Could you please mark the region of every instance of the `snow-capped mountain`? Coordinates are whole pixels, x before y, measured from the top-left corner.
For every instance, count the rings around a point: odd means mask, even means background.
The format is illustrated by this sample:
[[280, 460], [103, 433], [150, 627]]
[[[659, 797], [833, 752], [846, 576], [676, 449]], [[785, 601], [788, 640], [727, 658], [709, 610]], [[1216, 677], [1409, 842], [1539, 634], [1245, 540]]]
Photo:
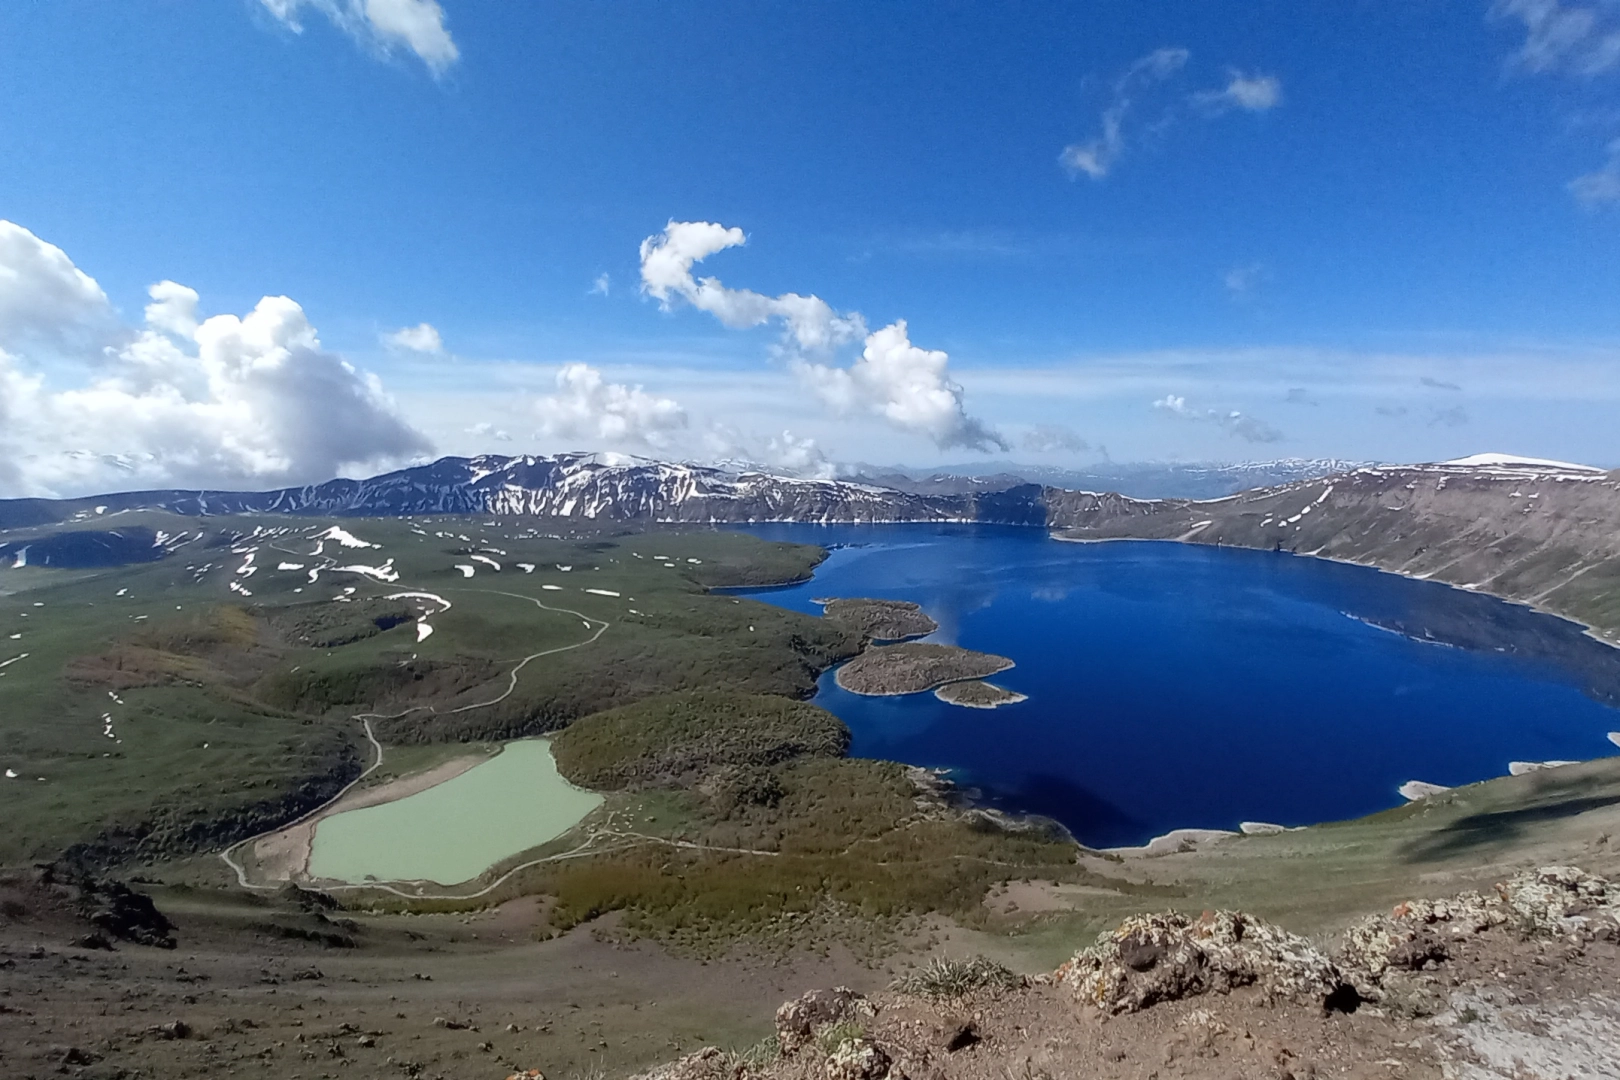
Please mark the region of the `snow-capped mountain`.
[[[1119, 521], [1162, 513], [1165, 505], [1192, 506], [1186, 499], [1150, 500], [1114, 493], [1068, 489], [1005, 477], [987, 484], [918, 482], [901, 489], [876, 483], [782, 476], [747, 465], [703, 466], [610, 455], [576, 453], [551, 456], [504, 456], [454, 457], [361, 480], [340, 479], [314, 485], [261, 492], [163, 491], [120, 493], [73, 500], [0, 500], [0, 528], [20, 527], [133, 509], [161, 509], [183, 514], [281, 513], [295, 515], [394, 516], [421, 514], [484, 514], [603, 522], [738, 523], [780, 521], [815, 523], [866, 523], [947, 521], [1068, 527], [1103, 520]], [[1448, 464], [1344, 469], [1336, 475], [1378, 475], [1427, 471], [1464, 474], [1481, 481], [1545, 473], [1602, 477], [1602, 469], [1482, 454]], [[1301, 476], [1283, 484], [1256, 483], [1250, 487], [1282, 491], [1310, 482]]]

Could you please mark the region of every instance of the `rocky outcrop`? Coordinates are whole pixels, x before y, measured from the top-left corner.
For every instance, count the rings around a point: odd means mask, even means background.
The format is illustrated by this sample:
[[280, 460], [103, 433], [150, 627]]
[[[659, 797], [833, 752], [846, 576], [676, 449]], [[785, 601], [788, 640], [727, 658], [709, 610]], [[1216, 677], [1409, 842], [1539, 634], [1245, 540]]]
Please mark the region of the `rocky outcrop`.
[[792, 1055], [813, 1042], [823, 1029], [857, 1020], [869, 1019], [876, 1014], [872, 1005], [864, 996], [843, 986], [829, 990], [813, 990], [779, 1008], [775, 1017], [775, 1028], [778, 1048], [783, 1055]]
[[1550, 866], [1516, 875], [1490, 892], [1411, 901], [1350, 927], [1332, 956], [1308, 940], [1251, 915], [1232, 911], [1133, 915], [1049, 976], [965, 978], [965, 973], [1006, 970], [984, 959], [933, 964], [870, 1000], [846, 989], [813, 992], [783, 1006], [777, 1015], [777, 1054], [730, 1054], [711, 1048], [649, 1074], [644, 1080], [976, 1080], [986, 1077], [1122, 1079], [1156, 1075], [1215, 1080], [1238, 1076], [1296, 1080], [1327, 1075], [1444, 1077], [1472, 1080], [1553, 1080], [1610, 1075], [1620, 1055], [1620, 1001], [1613, 992], [1620, 965], [1620, 888], [1576, 867]]
[[1270, 999], [1285, 999], [1330, 1008], [1348, 1005], [1346, 978], [1332, 962], [1306, 940], [1279, 927], [1240, 912], [1218, 910], [1193, 918], [1174, 912], [1134, 916], [1100, 936], [1096, 944], [1079, 952], [1056, 973], [1059, 982], [1071, 989], [1076, 999], [1109, 1013], [1135, 1012], [1156, 1004], [1211, 993], [1227, 993], [1239, 987], [1256, 986]]

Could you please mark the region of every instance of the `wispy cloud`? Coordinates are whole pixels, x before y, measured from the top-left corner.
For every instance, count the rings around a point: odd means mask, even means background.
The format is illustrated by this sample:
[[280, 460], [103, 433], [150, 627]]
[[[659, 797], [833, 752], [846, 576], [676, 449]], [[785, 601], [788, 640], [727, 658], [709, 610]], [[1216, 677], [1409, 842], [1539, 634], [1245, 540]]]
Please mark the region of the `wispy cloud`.
[[1459, 427], [1469, 423], [1470, 417], [1466, 409], [1460, 406], [1455, 406], [1444, 409], [1431, 409], [1428, 422], [1429, 426]]
[[1236, 410], [1223, 411], [1189, 406], [1185, 397], [1171, 394], [1153, 402], [1153, 407], [1170, 415], [1193, 422], [1211, 423], [1220, 427], [1230, 435], [1252, 443], [1271, 443], [1281, 441], [1283, 434], [1267, 422]]
[[[1166, 46], [1136, 60], [1113, 82], [1110, 100], [1101, 113], [1098, 133], [1089, 140], [1065, 146], [1059, 156], [1060, 163], [1075, 177], [1084, 174], [1093, 180], [1103, 180], [1113, 169], [1130, 142], [1126, 125], [1141, 99], [1182, 72], [1192, 54], [1185, 48]], [[1262, 113], [1278, 106], [1282, 100], [1281, 81], [1275, 76], [1261, 73], [1245, 74], [1235, 69], [1229, 71], [1227, 84], [1219, 88], [1200, 90], [1162, 105], [1158, 118], [1146, 127], [1153, 134], [1166, 130], [1189, 107], [1202, 116], [1213, 118], [1234, 110]]]
[[1420, 384], [1429, 388], [1455, 392], [1460, 392], [1463, 388], [1457, 383], [1440, 380], [1429, 376], [1422, 376], [1419, 380]]
[[1228, 293], [1235, 299], [1246, 299], [1253, 293], [1263, 280], [1266, 274], [1265, 267], [1256, 261], [1231, 267], [1222, 274], [1221, 280]]
[[1583, 205], [1594, 206], [1600, 204], [1620, 202], [1620, 138], [1608, 143], [1606, 161], [1598, 169], [1575, 178], [1566, 187]]
[[459, 50], [445, 24], [445, 13], [437, 0], [260, 0], [264, 8], [279, 22], [294, 33], [302, 33], [304, 28], [300, 15], [306, 9], [318, 12], [359, 43], [384, 56], [401, 47], [421, 60], [435, 76], [443, 75], [459, 58]]
[[1513, 58], [1516, 65], [1533, 72], [1554, 72], [1582, 77], [1596, 76], [1620, 68], [1620, 7], [1610, 0], [1601, 0], [1594, 4], [1567, 4], [1557, 0], [1497, 0], [1490, 11], [1494, 17], [1522, 21], [1526, 34], [1525, 41]]
[[1022, 449], [1035, 453], [1067, 452], [1072, 453], [1088, 451], [1091, 444], [1077, 432], [1070, 428], [1060, 425], [1037, 425], [1026, 432], [1018, 442]]
[[1100, 133], [1089, 141], [1066, 146], [1058, 158], [1073, 175], [1084, 173], [1095, 181], [1106, 177], [1123, 151], [1125, 144], [1123, 125], [1139, 90], [1170, 78], [1185, 65], [1191, 53], [1186, 48], [1159, 48], [1135, 61], [1114, 81], [1112, 99], [1101, 115]]
[[1226, 86], [1220, 89], [1195, 92], [1191, 98], [1193, 105], [1207, 115], [1217, 116], [1233, 109], [1255, 112], [1266, 112], [1282, 103], [1282, 90], [1280, 80], [1275, 76], [1257, 73], [1248, 76], [1233, 68]]
[[609, 274], [603, 273], [595, 278], [591, 287], [588, 291], [588, 295], [598, 295], [605, 296], [609, 295], [611, 287], [611, 280]]

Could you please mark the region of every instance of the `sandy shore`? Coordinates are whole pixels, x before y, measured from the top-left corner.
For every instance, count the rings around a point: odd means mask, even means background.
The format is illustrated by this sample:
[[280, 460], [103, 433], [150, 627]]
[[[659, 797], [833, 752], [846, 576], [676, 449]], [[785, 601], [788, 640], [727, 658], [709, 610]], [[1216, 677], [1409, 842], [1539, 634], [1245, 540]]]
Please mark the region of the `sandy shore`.
[[306, 877], [315, 830], [322, 820], [339, 813], [395, 801], [443, 783], [489, 760], [491, 755], [478, 754], [454, 758], [422, 772], [409, 775], [375, 786], [355, 789], [319, 813], [288, 828], [260, 839], [251, 848], [256, 876], [269, 881], [299, 880]]

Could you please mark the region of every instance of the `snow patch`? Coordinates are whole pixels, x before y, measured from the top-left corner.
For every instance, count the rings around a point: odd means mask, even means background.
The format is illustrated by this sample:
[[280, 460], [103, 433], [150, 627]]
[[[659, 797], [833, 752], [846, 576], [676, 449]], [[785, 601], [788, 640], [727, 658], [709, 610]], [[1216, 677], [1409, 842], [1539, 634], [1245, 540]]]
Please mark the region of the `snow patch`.
[[472, 578], [476, 572], [476, 568], [469, 564], [455, 564], [454, 568], [462, 573], [465, 578]]
[[382, 546], [377, 544], [367, 542], [357, 537], [338, 526], [335, 525], [321, 533], [317, 534], [316, 539], [323, 541], [329, 539], [334, 541], [347, 548], [372, 548]]

